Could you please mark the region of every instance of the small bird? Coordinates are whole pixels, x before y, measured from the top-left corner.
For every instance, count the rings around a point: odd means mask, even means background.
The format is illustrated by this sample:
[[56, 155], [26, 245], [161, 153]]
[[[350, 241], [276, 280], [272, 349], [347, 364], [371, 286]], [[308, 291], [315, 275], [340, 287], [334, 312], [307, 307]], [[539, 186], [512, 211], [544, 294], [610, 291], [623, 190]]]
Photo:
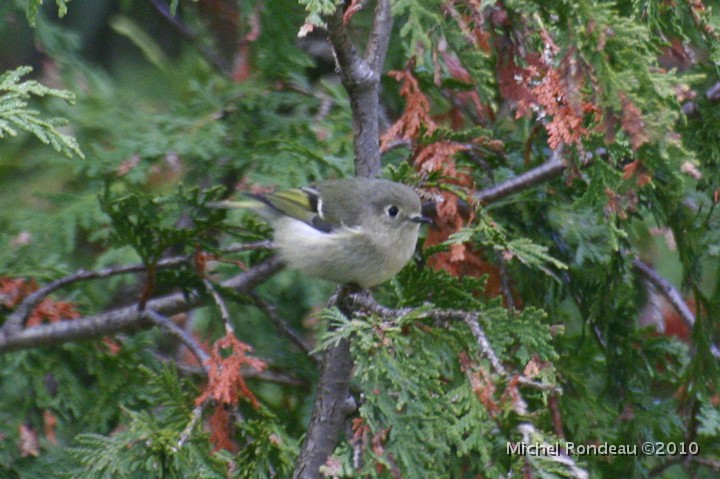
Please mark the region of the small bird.
[[341, 284], [354, 284], [366, 289], [383, 282], [397, 274], [413, 256], [421, 223], [432, 224], [432, 219], [422, 215], [420, 198], [414, 190], [403, 184], [381, 179], [350, 178], [322, 182], [310, 187], [285, 190], [262, 195], [250, 195], [254, 200], [237, 202], [225, 201], [213, 204], [218, 207], [252, 209], [267, 219], [274, 230], [274, 245], [287, 265], [308, 275]]

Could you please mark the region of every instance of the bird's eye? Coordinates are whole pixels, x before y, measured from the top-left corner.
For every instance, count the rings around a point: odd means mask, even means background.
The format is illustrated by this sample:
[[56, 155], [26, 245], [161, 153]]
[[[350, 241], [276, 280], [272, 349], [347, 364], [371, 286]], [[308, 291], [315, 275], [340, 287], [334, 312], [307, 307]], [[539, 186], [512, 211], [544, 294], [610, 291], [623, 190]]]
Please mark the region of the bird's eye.
[[387, 209], [387, 213], [389, 217], [394, 218], [398, 215], [399, 211], [398, 207], [393, 205]]

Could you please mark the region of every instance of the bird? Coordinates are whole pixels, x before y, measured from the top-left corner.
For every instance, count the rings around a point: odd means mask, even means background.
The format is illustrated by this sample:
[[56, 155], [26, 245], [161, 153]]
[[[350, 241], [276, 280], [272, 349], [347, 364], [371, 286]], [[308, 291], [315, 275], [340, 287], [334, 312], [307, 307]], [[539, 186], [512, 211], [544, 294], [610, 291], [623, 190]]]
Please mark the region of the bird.
[[274, 230], [273, 246], [288, 266], [309, 276], [337, 283], [369, 288], [384, 282], [397, 274], [408, 262], [414, 254], [421, 224], [432, 224], [432, 219], [422, 215], [420, 197], [411, 187], [384, 179], [348, 178], [323, 181], [311, 186], [278, 191], [266, 194], [249, 194], [250, 201], [221, 201], [211, 206], [225, 208], [243, 208], [253, 210], [266, 220]]

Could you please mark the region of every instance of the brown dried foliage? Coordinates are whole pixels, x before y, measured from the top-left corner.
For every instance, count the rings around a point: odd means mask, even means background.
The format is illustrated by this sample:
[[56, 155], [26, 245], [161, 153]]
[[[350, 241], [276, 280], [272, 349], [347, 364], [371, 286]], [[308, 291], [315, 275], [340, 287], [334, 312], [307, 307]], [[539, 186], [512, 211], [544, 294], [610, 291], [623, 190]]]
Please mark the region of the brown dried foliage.
[[621, 121], [622, 128], [629, 136], [632, 149], [636, 150], [649, 141], [649, 138], [646, 132], [645, 124], [642, 118], [642, 113], [638, 107], [628, 98], [626, 94], [621, 93], [620, 98], [622, 106]]
[[247, 355], [253, 349], [248, 345], [238, 340], [232, 332], [228, 331], [224, 337], [215, 342], [210, 357], [205, 363], [208, 369], [208, 383], [201, 395], [195, 399], [198, 407], [210, 399], [216, 402], [214, 412], [210, 419], [211, 437], [215, 450], [224, 449], [234, 451], [236, 446], [232, 438], [231, 422], [228, 411], [236, 405], [240, 397], [245, 398], [257, 409], [260, 405], [257, 399], [247, 386], [242, 373], [243, 366], [248, 366], [258, 371], [264, 370], [267, 365], [263, 360]]
[[381, 139], [381, 151], [386, 151], [393, 142], [399, 140], [411, 141], [417, 139], [422, 128], [431, 133], [437, 128], [430, 115], [430, 105], [427, 98], [420, 88], [417, 80], [412, 72], [414, 68], [414, 60], [411, 60], [404, 71], [392, 71], [387, 74], [401, 83], [400, 93], [406, 100], [406, 108], [402, 115], [386, 132]]
[[259, 407], [259, 403], [254, 395], [247, 386], [241, 371], [243, 366], [247, 366], [259, 371], [264, 370], [267, 366], [266, 362], [246, 354], [253, 350], [250, 346], [238, 340], [232, 332], [228, 332], [224, 337], [215, 342], [210, 357], [205, 363], [208, 368], [208, 383], [204, 391], [196, 400], [196, 405], [199, 405], [210, 399], [214, 400], [220, 405], [234, 406], [240, 397], [247, 399], [255, 408]]
[[210, 433], [210, 439], [213, 445], [213, 453], [222, 450], [226, 450], [235, 453], [238, 449], [237, 443], [232, 438], [233, 431], [231, 427], [232, 421], [226, 406], [217, 404], [209, 420]]
[[361, 0], [352, 0], [350, 4], [345, 9], [343, 16], [343, 26], [347, 26], [353, 16], [363, 8]]
[[[401, 83], [400, 93], [406, 100], [406, 107], [404, 113], [388, 130], [381, 139], [381, 149], [386, 150], [394, 141], [403, 140], [416, 145], [412, 154], [414, 167], [423, 174], [438, 173], [443, 177], [445, 182], [467, 193], [466, 197], [471, 199], [474, 189], [472, 179], [468, 174], [458, 169], [454, 157], [458, 153], [466, 150], [473, 145], [443, 140], [428, 144], [418, 144], [422, 133], [429, 135], [437, 129], [437, 124], [430, 115], [430, 104], [413, 73], [414, 61], [410, 61], [404, 71], [390, 72], [392, 76]], [[437, 270], [445, 270], [455, 276], [472, 275], [477, 277], [487, 274], [491, 275], [485, 292], [489, 295], [496, 295], [500, 293], [500, 274], [496, 267], [484, 261], [479, 253], [466, 244], [452, 245], [449, 251], [436, 253], [429, 260], [428, 265]], [[425, 244], [431, 246], [445, 242], [450, 235], [458, 231], [472, 220], [472, 214], [462, 214], [458, 207], [460, 199], [457, 194], [442, 188], [429, 188], [427, 193], [437, 201], [435, 228], [429, 229]], [[458, 61], [452, 68], [457, 78], [470, 80], [470, 76]], [[478, 138], [477, 143], [488, 144], [488, 138]]]
[[[26, 326], [31, 327], [46, 323], [55, 323], [64, 320], [78, 319], [81, 316], [73, 303], [62, 301], [56, 301], [49, 298], [45, 298], [33, 309], [26, 321]], [[22, 302], [26, 297], [39, 289], [37, 284], [34, 279], [27, 280], [23, 278], [0, 277], [0, 306], [12, 309]]]
[[[580, 91], [585, 79], [572, 54], [568, 53], [560, 63], [559, 67], [550, 67], [541, 62], [535, 63], [535, 67], [530, 70], [538, 83], [529, 89], [531, 100], [529, 102], [526, 94], [518, 102], [517, 116], [526, 115], [534, 107], [541, 107], [551, 118], [545, 126], [548, 133], [548, 145], [554, 149], [563, 144], [573, 144], [580, 145], [581, 141], [589, 132], [585, 124], [590, 114], [597, 123], [600, 119], [600, 109], [591, 102], [585, 99]], [[548, 48], [553, 49], [553, 44], [548, 44]], [[551, 41], [548, 34], [546, 42]]]
[[466, 375], [475, 394], [478, 399], [485, 407], [491, 417], [497, 416], [501, 411], [500, 404], [495, 400], [496, 387], [490, 376], [489, 372], [473, 363], [466, 352], [461, 352], [459, 356], [460, 368]]

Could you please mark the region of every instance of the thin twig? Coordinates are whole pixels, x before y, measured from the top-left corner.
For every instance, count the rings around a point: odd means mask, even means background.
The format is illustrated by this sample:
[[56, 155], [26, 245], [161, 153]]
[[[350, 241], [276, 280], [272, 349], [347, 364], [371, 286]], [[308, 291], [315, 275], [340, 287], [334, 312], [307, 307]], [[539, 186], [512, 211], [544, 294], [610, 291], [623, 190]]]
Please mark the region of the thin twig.
[[561, 148], [553, 149], [550, 159], [545, 163], [524, 173], [498, 184], [475, 193], [474, 197], [481, 202], [486, 203], [491, 203], [561, 175], [567, 166], [562, 156]]
[[[589, 476], [588, 472], [580, 468], [572, 458], [564, 452], [558, 451], [557, 455], [544, 455], [543, 457], [547, 459], [558, 463], [566, 467], [570, 477], [577, 479], [588, 479]], [[533, 425], [529, 423], [520, 423], [517, 428], [522, 435], [524, 444], [538, 444], [538, 438], [541, 436]], [[546, 444], [549, 448], [551, 444]]]
[[276, 306], [265, 300], [256, 294], [252, 293], [251, 296], [260, 310], [267, 316], [279, 332], [288, 339], [303, 352], [309, 356], [314, 361], [318, 363], [320, 359], [317, 354], [312, 354], [312, 349], [301, 336], [298, 332], [289, 325], [279, 316]]
[[679, 292], [664, 278], [660, 275], [649, 265], [636, 257], [632, 262], [633, 268], [638, 272], [660, 292], [672, 305], [676, 310], [688, 328], [692, 329], [696, 320], [695, 316], [686, 303]]
[[506, 261], [502, 254], [498, 252], [495, 256], [498, 266], [500, 278], [500, 285], [502, 294], [505, 300], [505, 304], [506, 308], [510, 313], [514, 313], [515, 309], [515, 302], [510, 281], [509, 273], [508, 273]]
[[[244, 379], [253, 379], [259, 381], [278, 384], [291, 387], [306, 388], [310, 385], [309, 381], [283, 372], [270, 369], [266, 369], [261, 372], [249, 367], [242, 369], [241, 373]], [[156, 359], [164, 364], [173, 364], [181, 374], [189, 376], [207, 376], [203, 368], [180, 363], [174, 358], [159, 353], [151, 350], [148, 352]]]
[[182, 432], [179, 440], [177, 446], [178, 449], [181, 449], [190, 436], [193, 430], [201, 418], [208, 401], [206, 401], [201, 404], [195, 407], [192, 412], [191, 418], [187, 425]]
[[465, 322], [469, 327], [476, 340], [481, 352], [489, 361], [498, 374], [507, 377], [508, 375], [507, 371], [495, 353], [490, 344], [488, 339], [479, 323], [477, 313], [466, 313], [463, 318]]
[[[470, 311], [451, 309], [424, 309], [419, 312], [412, 308], [391, 309], [380, 304], [369, 294], [352, 294], [348, 298], [356, 308], [362, 308], [369, 312], [387, 319], [397, 318], [413, 314], [416, 319], [432, 318], [440, 321], [461, 320], [467, 324], [476, 340], [481, 352], [490, 362], [497, 373], [510, 381], [510, 375], [495, 353], [483, 329], [479, 323], [479, 313]], [[519, 384], [534, 389], [545, 391], [553, 391], [560, 392], [561, 390], [558, 386], [550, 384], [540, 383], [525, 376], [519, 376], [517, 380]]]
[[221, 319], [223, 322], [227, 334], [234, 334], [234, 329], [230, 321], [230, 316], [229, 311], [225, 302], [221, 295], [217, 291], [213, 285], [212, 282], [207, 279], [203, 279], [203, 283], [213, 299], [221, 314]]
[[[685, 301], [681, 294], [668, 280], [663, 277], [649, 265], [636, 257], [632, 262], [633, 268], [639, 273], [659, 292], [660, 292], [674, 308], [689, 330], [692, 330], [696, 321], [696, 317]], [[720, 348], [713, 342], [710, 346], [710, 352], [715, 358], [720, 359]]]
[[197, 49], [199, 53], [222, 73], [229, 77], [232, 72], [228, 62], [215, 52], [198, 41], [199, 35], [177, 16], [172, 14], [167, 3], [161, 0], [149, 0], [158, 13], [186, 40]]
[[158, 326], [166, 330], [182, 342], [191, 352], [195, 356], [205, 375], [209, 372], [205, 364], [209, 357], [208, 355], [197, 342], [188, 332], [181, 328], [169, 318], [154, 311], [147, 309], [143, 311], [143, 315], [149, 319]]

